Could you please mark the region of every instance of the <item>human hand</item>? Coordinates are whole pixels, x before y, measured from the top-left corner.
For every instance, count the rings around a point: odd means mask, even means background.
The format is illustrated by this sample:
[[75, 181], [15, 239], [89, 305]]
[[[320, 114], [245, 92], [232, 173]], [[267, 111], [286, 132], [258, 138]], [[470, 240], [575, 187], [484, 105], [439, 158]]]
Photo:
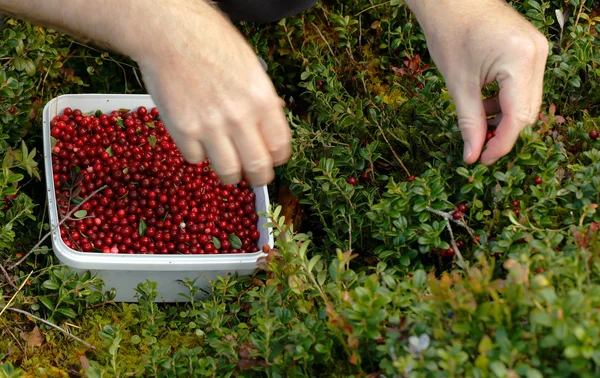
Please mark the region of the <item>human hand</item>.
[[[480, 157], [483, 164], [489, 165], [510, 152], [524, 127], [533, 124], [538, 120], [542, 99], [544, 73], [548, 52], [548, 44], [546, 39], [537, 29], [501, 0], [407, 0], [408, 4], [415, 13], [425, 33], [430, 52], [435, 63], [447, 82], [448, 89], [455, 103], [464, 144], [464, 161], [469, 164], [475, 163]], [[481, 89], [494, 81], [498, 82], [500, 89], [498, 99], [482, 100]], [[495, 121], [498, 125], [495, 135], [486, 145], [486, 150], [481, 154], [487, 131], [487, 117], [491, 115], [497, 115]]]
[[273, 166], [285, 163], [291, 154], [291, 134], [283, 109], [283, 101], [279, 98], [273, 85], [251, 48], [231, 23], [203, 1], [191, 1], [169, 0], [162, 3], [145, 24], [148, 43], [125, 52], [138, 62], [145, 82], [158, 108], [169, 132], [185, 159], [192, 163], [201, 162], [207, 153], [216, 172], [225, 183], [237, 183], [243, 171], [252, 185], [268, 184], [274, 177]]

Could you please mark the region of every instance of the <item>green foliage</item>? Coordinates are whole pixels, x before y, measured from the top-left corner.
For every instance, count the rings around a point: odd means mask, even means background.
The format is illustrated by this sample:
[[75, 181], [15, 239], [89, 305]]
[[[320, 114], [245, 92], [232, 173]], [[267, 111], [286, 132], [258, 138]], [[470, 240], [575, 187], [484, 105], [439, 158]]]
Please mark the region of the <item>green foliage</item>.
[[[451, 98], [427, 51], [424, 35], [407, 7], [397, 0], [321, 2], [309, 12], [268, 26], [238, 25], [269, 66], [269, 73], [287, 104], [287, 115], [294, 134], [293, 159], [278, 171], [278, 187], [288, 185], [303, 205], [306, 217], [300, 230], [285, 225], [282, 207], [273, 207], [267, 214], [275, 231], [276, 248], [269, 251], [254, 277], [219, 276], [201, 300], [194, 280], [180, 278], [186, 304], [158, 305], [156, 284], [148, 280], [137, 285], [137, 304], [111, 303], [115, 292], [104, 292], [100, 279], [56, 265], [46, 241], [28, 260], [7, 274], [18, 290], [0, 273], [0, 300], [56, 323], [95, 346], [82, 363], [82, 347], [66, 336], [38, 323], [45, 335], [42, 347], [26, 347], [20, 335], [27, 318], [5, 310], [0, 321], [0, 376], [64, 376], [76, 370], [91, 377], [157, 376], [378, 377], [592, 377], [600, 375], [600, 254], [600, 214], [600, 141], [592, 141], [587, 133], [600, 128], [600, 63], [598, 1], [569, 0], [517, 1], [508, 2], [547, 36], [550, 44], [541, 121], [525, 129], [513, 151], [491, 167], [462, 164], [462, 143]], [[0, 263], [7, 268], [48, 232], [45, 189], [40, 180], [41, 107], [58, 94], [87, 92], [144, 93], [133, 62], [80, 44], [59, 33], [8, 18], [0, 42]], [[437, 252], [460, 244], [460, 257], [448, 258]], [[460, 203], [468, 206], [463, 218], [455, 222], [451, 214]], [[347, 181], [351, 176], [359, 181], [355, 187]], [[142, 235], [146, 224], [135, 225]], [[497, 87], [484, 92], [493, 96]]]

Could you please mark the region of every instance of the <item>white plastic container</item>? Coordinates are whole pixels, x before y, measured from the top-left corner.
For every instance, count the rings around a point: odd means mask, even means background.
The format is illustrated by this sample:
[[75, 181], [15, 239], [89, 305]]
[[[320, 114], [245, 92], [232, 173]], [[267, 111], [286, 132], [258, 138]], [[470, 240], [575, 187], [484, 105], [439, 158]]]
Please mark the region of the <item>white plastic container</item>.
[[[196, 286], [209, 289], [209, 280], [214, 280], [218, 275], [223, 277], [236, 272], [240, 275], [251, 275], [257, 270], [257, 259], [265, 255], [262, 251], [246, 254], [207, 255], [143, 255], [111, 254], [80, 252], [67, 247], [60, 236], [58, 225], [59, 221], [52, 168], [50, 128], [50, 121], [67, 107], [85, 112], [100, 110], [105, 113], [121, 108], [136, 109], [140, 106], [150, 108], [155, 106], [150, 95], [94, 94], [62, 95], [46, 103], [43, 114], [44, 151], [45, 173], [47, 186], [50, 223], [53, 230], [52, 241], [54, 253], [60, 262], [79, 272], [89, 271], [103, 279], [105, 283], [105, 291], [114, 287], [117, 291], [115, 302], [136, 302], [134, 287], [147, 279], [158, 283], [159, 296], [156, 302], [183, 302], [187, 300], [178, 293], [189, 294], [187, 289], [178, 281], [186, 278], [197, 279]], [[267, 187], [253, 188], [256, 195], [256, 211], [266, 211], [270, 205]], [[267, 244], [273, 247], [274, 242], [271, 230], [263, 227], [267, 219], [259, 216], [258, 227], [260, 233], [259, 246]]]

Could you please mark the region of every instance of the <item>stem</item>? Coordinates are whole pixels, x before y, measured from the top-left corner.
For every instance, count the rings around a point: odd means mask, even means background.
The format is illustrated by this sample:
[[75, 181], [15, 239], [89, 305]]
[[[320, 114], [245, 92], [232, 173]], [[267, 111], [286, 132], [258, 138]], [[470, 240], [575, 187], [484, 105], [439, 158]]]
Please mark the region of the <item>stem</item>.
[[381, 132], [383, 137], [394, 156], [405, 171], [409, 177], [410, 176], [411, 176], [410, 172], [399, 157], [389, 142], [382, 127], [377, 122], [375, 123]]
[[7, 310], [20, 313], [32, 318], [43, 323], [60, 331], [66, 335], [70, 337], [79, 342], [88, 348], [96, 351], [95, 347], [60, 327], [44, 319], [38, 317], [26, 311], [19, 309], [8, 307], [3, 307], [3, 310]]
[[14, 288], [16, 289], [16, 286], [1, 263], [0, 264], [0, 269], [6, 278], [8, 283]]
[[329, 49], [332, 56], [339, 66], [340, 62], [336, 57], [334, 52], [332, 48], [320, 30], [312, 21], [311, 24], [315, 29], [316, 29], [323, 40]]
[[57, 229], [81, 206], [91, 198], [99, 192], [105, 189], [106, 185], [97, 189], [93, 192], [87, 197], [79, 204], [72, 209], [64, 218], [64, 219], [60, 221], [58, 225], [51, 229], [33, 248], [18, 261], [14, 264], [12, 266], [8, 267], [8, 271], [11, 271], [27, 259], [27, 257], [31, 255], [34, 251], [36, 251], [46, 238], [50, 235]]

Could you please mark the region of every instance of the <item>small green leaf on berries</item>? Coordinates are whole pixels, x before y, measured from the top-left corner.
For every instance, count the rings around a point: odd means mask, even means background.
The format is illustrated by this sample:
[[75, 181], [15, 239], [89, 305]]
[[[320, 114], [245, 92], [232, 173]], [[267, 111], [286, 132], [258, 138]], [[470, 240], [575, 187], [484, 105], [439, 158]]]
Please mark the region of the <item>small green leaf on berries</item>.
[[124, 108], [120, 108], [119, 111], [120, 113], [125, 114], [130, 112], [130, 109]]
[[55, 147], [57, 142], [56, 138], [55, 138], [51, 136], [50, 138], [51, 142], [51, 148], [54, 148]]
[[234, 234], [230, 234], [229, 237], [230, 245], [232, 249], [241, 249], [242, 247], [242, 243], [239, 237]]
[[149, 145], [153, 148], [154, 148], [156, 144], [156, 140], [157, 141], [155, 136], [154, 135], [150, 135], [148, 138]]
[[87, 211], [85, 210], [80, 210], [74, 213], [74, 215], [75, 217], [80, 219], [86, 216], [87, 215]]
[[146, 231], [147, 227], [147, 226], [144, 220], [142, 219], [141, 218], [138, 229], [138, 234], [139, 232], [140, 236], [145, 236]]
[[212, 240], [214, 245], [216, 249], [220, 249], [221, 248], [221, 244], [219, 239], [217, 237], [213, 237]]
[[98, 118], [103, 114], [101, 110], [96, 110], [95, 113], [95, 117]]
[[114, 150], [113, 152], [112, 146], [109, 146], [105, 151], [110, 155], [108, 156], [113, 156], [114, 154]]
[[146, 124], [149, 128], [153, 128], [153, 129], [155, 128], [155, 124], [152, 122], [146, 122]]

